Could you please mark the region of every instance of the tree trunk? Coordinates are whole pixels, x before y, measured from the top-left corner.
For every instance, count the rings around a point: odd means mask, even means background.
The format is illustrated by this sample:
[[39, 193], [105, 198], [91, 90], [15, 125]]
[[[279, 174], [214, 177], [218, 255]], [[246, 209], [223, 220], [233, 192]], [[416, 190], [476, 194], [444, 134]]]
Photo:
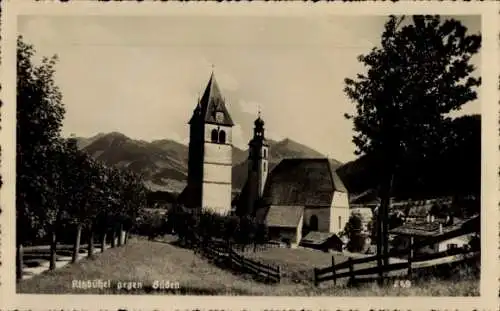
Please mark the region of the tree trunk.
[[118, 231], [118, 245], [119, 247], [122, 246], [123, 242], [123, 224], [120, 223]]
[[23, 245], [20, 243], [19, 242], [16, 248], [16, 280], [18, 281], [22, 280], [23, 268]]
[[106, 242], [107, 233], [105, 229], [102, 233], [101, 238], [101, 252], [102, 254], [105, 250]]
[[126, 245], [128, 241], [129, 235], [129, 234], [128, 230], [124, 230], [124, 244]]
[[111, 248], [115, 248], [116, 246], [116, 231], [114, 227], [113, 227], [111, 231]]
[[394, 173], [391, 171], [388, 180], [386, 191], [386, 203], [384, 211], [384, 217], [382, 230], [383, 240], [384, 265], [385, 266], [389, 266], [389, 242], [388, 244], [389, 236], [389, 213], [391, 201], [392, 193], [392, 189], [394, 177]]
[[54, 225], [52, 229], [51, 235], [50, 254], [50, 261], [49, 270], [54, 270], [56, 267], [56, 258], [57, 254], [56, 253], [57, 243], [57, 239], [56, 226]]
[[74, 247], [72, 257], [72, 263], [75, 263], [78, 259], [79, 254], [81, 237], [82, 225], [81, 223], [78, 223], [77, 226], [76, 238], [74, 242]]
[[379, 284], [383, 286], [384, 272], [384, 267], [389, 265], [389, 246], [388, 242], [389, 228], [389, 213], [393, 180], [393, 176], [394, 176], [392, 163], [386, 163], [382, 181], [381, 183], [379, 196], [381, 201], [377, 218], [377, 253], [381, 255], [377, 257], [377, 264], [379, 272]]
[[91, 258], [93, 257], [94, 253], [94, 229], [91, 223], [88, 228], [88, 257]]
[[379, 285], [382, 285], [383, 281], [383, 271], [382, 258], [383, 254], [382, 250], [383, 246], [382, 231], [382, 222], [383, 218], [382, 215], [383, 211], [382, 204], [380, 204], [378, 208], [376, 219], [376, 232], [377, 236], [376, 237], [377, 259], [377, 263], [379, 279], [378, 278]]

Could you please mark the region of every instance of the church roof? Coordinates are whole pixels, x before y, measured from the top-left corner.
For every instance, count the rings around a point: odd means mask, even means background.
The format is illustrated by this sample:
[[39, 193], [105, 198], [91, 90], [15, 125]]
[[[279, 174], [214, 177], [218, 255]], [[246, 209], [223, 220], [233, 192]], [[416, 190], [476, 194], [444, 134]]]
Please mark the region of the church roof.
[[[224, 98], [222, 97], [220, 89], [215, 79], [214, 73], [212, 73], [208, 83], [198, 105], [195, 110], [193, 116], [190, 121], [190, 124], [197, 117], [202, 117], [203, 122], [209, 123], [228, 126], [233, 126], [234, 124], [226, 107]], [[216, 120], [216, 112], [222, 112], [223, 115], [222, 119]]]
[[345, 186], [336, 171], [338, 167], [337, 162], [326, 158], [304, 159], [297, 158], [293, 159], [284, 159], [271, 171], [266, 183], [264, 194], [264, 205], [310, 206], [330, 206], [335, 191], [347, 193]]
[[277, 227], [294, 228], [298, 226], [304, 211], [304, 207], [300, 206], [278, 206], [274, 205], [269, 207], [266, 217], [266, 223], [268, 227]]

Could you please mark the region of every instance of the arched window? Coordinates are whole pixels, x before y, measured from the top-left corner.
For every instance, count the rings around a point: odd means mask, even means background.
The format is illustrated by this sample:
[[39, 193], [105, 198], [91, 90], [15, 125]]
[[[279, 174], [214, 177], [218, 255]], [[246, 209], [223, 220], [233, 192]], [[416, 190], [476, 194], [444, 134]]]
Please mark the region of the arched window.
[[310, 219], [310, 221], [309, 225], [310, 231], [318, 231], [318, 217], [316, 215], [312, 215]]
[[267, 162], [263, 162], [263, 171], [266, 172], [267, 168]]
[[225, 131], [221, 130], [219, 133], [219, 143], [224, 144], [225, 144], [226, 140], [226, 135]]
[[215, 129], [214, 128], [211, 132], [211, 141], [213, 142], [217, 142], [218, 140], [218, 131]]
[[263, 158], [266, 159], [267, 157], [267, 150], [265, 149], [263, 149]]
[[339, 231], [342, 230], [342, 217], [340, 216], [338, 216], [338, 226], [339, 224], [338, 229]]

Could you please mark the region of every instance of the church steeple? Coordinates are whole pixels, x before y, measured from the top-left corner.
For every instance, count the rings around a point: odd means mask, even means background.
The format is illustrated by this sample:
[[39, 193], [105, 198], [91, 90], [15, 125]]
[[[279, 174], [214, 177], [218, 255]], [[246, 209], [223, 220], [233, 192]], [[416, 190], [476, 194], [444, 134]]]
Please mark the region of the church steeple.
[[[195, 111], [199, 116], [204, 123], [214, 124], [234, 127], [234, 123], [226, 107], [225, 100], [222, 96], [221, 92], [216, 80], [213, 71], [201, 98], [199, 101]], [[195, 121], [195, 114], [194, 114], [190, 121], [190, 123]]]
[[269, 146], [265, 138], [264, 133], [264, 125], [265, 123], [261, 117], [260, 109], [258, 115], [258, 116], [254, 123], [254, 133], [253, 137], [249, 143], [249, 159], [248, 176], [254, 176], [250, 182], [256, 183], [257, 195], [259, 199], [262, 197], [265, 183], [268, 175]]
[[232, 128], [234, 124], [226, 107], [226, 103], [221, 93], [213, 71], [201, 97], [198, 97], [198, 101], [189, 122], [190, 128], [188, 171], [188, 184], [179, 201], [185, 201], [190, 206], [196, 208], [209, 209], [222, 214], [226, 213], [231, 209], [232, 169]]

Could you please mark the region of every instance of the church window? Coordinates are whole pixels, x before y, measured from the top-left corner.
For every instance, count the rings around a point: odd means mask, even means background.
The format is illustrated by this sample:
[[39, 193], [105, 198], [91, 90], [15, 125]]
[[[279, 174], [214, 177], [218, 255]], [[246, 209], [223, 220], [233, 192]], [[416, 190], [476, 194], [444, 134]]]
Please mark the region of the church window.
[[211, 141], [213, 142], [217, 142], [218, 140], [218, 131], [215, 129], [214, 128], [211, 132]]
[[309, 228], [310, 226], [310, 231], [318, 231], [318, 217], [316, 215], [312, 215], [310, 219]]
[[342, 218], [340, 215], [338, 218], [338, 230], [340, 231], [342, 228]]
[[226, 135], [225, 131], [221, 130], [219, 133], [219, 143], [224, 144], [226, 143]]
[[264, 159], [267, 158], [267, 150], [265, 149], [263, 149], [263, 157]]
[[263, 162], [263, 171], [266, 172], [267, 168], [267, 163], [265, 162]]

